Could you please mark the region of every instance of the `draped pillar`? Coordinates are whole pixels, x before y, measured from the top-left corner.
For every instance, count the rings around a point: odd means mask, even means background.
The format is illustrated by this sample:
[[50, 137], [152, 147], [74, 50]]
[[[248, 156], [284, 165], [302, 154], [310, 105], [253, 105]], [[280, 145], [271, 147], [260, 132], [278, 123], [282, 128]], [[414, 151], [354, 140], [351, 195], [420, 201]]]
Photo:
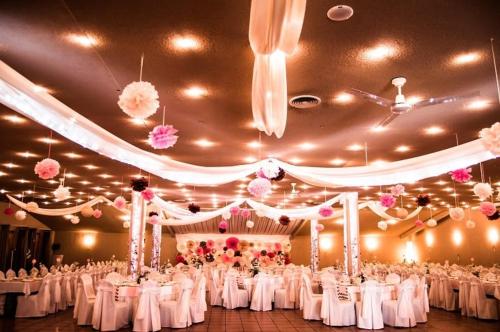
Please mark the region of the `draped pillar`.
[[316, 227], [318, 223], [319, 222], [315, 219], [310, 221], [310, 225], [311, 229], [310, 231], [311, 237], [311, 261], [310, 263], [311, 269], [313, 273], [318, 271], [319, 269], [319, 233]]
[[358, 192], [348, 192], [343, 194], [343, 198], [341, 201], [343, 205], [344, 217], [344, 259], [345, 273], [351, 276], [359, 274], [360, 268], [359, 245], [359, 221], [358, 198]]
[[153, 239], [152, 246], [151, 267], [153, 269], [157, 271], [159, 270], [160, 264], [160, 257], [161, 243], [162, 229], [162, 225], [160, 224], [154, 224], [152, 230], [152, 235]]
[[145, 202], [141, 195], [141, 193], [136, 191], [132, 191], [131, 212], [129, 234], [129, 272], [134, 280], [137, 278], [141, 271], [141, 267], [144, 262], [144, 244], [145, 226], [146, 222], [145, 217]]

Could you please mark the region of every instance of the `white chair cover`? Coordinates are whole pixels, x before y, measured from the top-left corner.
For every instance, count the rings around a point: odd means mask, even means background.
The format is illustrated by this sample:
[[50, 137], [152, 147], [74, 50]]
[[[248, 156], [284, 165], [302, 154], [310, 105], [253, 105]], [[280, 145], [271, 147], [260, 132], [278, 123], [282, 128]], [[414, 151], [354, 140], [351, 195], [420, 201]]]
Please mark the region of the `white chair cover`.
[[469, 309], [470, 287], [470, 282], [468, 277], [461, 277], [459, 281], [459, 307], [461, 310], [461, 315], [464, 316], [468, 316], [469, 314]]
[[190, 309], [190, 305], [192, 293], [193, 286], [193, 282], [190, 278], [185, 278], [181, 283], [181, 291], [176, 301], [161, 301], [160, 305], [161, 327], [180, 328], [185, 328], [191, 326], [192, 324]]
[[313, 294], [312, 289], [311, 282], [309, 276], [304, 272], [301, 277], [302, 283], [301, 281], [300, 303], [300, 307], [303, 311], [303, 318], [309, 320], [321, 320], [321, 319], [322, 294]]
[[439, 275], [435, 274], [431, 274], [431, 283], [429, 293], [429, 302], [432, 307], [439, 307], [439, 294], [440, 282]]
[[458, 307], [458, 297], [451, 286], [449, 279], [446, 275], [440, 276], [439, 300], [440, 308], [444, 309], [448, 311], [455, 311]]
[[159, 301], [160, 289], [155, 281], [149, 280], [141, 285], [138, 308], [135, 317], [133, 327], [133, 331], [143, 332], [152, 331], [157, 331], [161, 329], [161, 321]]
[[211, 281], [210, 290], [210, 305], [214, 306], [217, 305], [219, 306], [222, 305], [222, 296], [223, 288], [219, 286], [220, 282], [219, 281], [219, 277], [218, 273], [216, 269], [212, 269], [211, 272], [211, 276], [210, 283]]
[[296, 285], [297, 285], [295, 276], [294, 272], [289, 270], [285, 270], [284, 274], [283, 272], [285, 286], [283, 288], [275, 290], [275, 308], [282, 309], [294, 309], [296, 300]]
[[18, 277], [21, 278], [26, 278], [28, 275], [27, 271], [23, 268], [22, 268], [20, 269], [19, 269], [18, 273]]
[[470, 316], [475, 317], [482, 319], [498, 319], [498, 314], [497, 303], [496, 299], [492, 298], [487, 298], [484, 288], [479, 278], [475, 277], [470, 277], [470, 287], [469, 310]]
[[38, 276], [40, 272], [39, 271], [36, 267], [33, 267], [30, 271], [30, 276], [32, 277], [36, 277]]
[[368, 280], [361, 285], [361, 302], [356, 302], [357, 322], [357, 327], [363, 329], [383, 329], [384, 327], [382, 311], [382, 289], [376, 280]]
[[416, 277], [417, 286], [416, 289], [416, 295], [413, 301], [413, 306], [415, 317], [417, 323], [423, 323], [427, 322], [427, 314], [429, 311], [429, 300], [427, 292], [427, 287], [425, 277], [420, 278]]
[[50, 283], [49, 281], [50, 295], [51, 299], [50, 302], [50, 306], [49, 313], [54, 313], [60, 310], [61, 298], [61, 290], [62, 274], [59, 272], [52, 276]]
[[394, 273], [389, 273], [386, 277], [386, 282], [392, 284], [399, 284], [401, 282], [401, 278], [398, 274]]
[[22, 295], [17, 297], [16, 318], [31, 317], [41, 317], [47, 315], [50, 307], [50, 291], [49, 287], [50, 277], [45, 277], [42, 281], [38, 293], [33, 295], [27, 296]]
[[412, 327], [416, 325], [416, 322], [413, 307], [413, 299], [415, 296], [415, 282], [411, 279], [407, 279], [398, 286], [398, 300], [391, 300], [383, 301], [382, 308], [384, 324], [397, 327]]
[[12, 279], [16, 278], [16, 274], [14, 270], [10, 269], [8, 270], [7, 271], [5, 275], [7, 280], [8, 279]]
[[255, 282], [255, 286], [252, 297], [250, 309], [257, 311], [268, 311], [272, 310], [273, 293], [274, 289], [273, 281], [267, 273], [259, 272], [254, 278]]
[[92, 320], [92, 325], [94, 329], [105, 331], [115, 331], [127, 325], [129, 321], [129, 313], [127, 304], [114, 301], [114, 289], [112, 283], [104, 279], [99, 281], [97, 289], [96, 299], [94, 304]]
[[321, 317], [325, 325], [334, 326], [348, 326], [355, 325], [356, 321], [355, 308], [355, 302], [351, 301], [349, 298], [347, 290], [344, 290], [343, 295], [348, 297], [345, 300], [340, 298], [339, 293], [341, 290], [335, 279], [326, 277], [322, 281], [323, 291], [321, 307]]
[[207, 311], [206, 294], [206, 278], [204, 275], [200, 275], [193, 290], [190, 306], [191, 319], [193, 323], [199, 323], [204, 321], [205, 312]]
[[86, 273], [80, 275], [81, 287], [80, 293], [77, 299], [79, 305], [75, 305], [75, 310], [77, 313], [77, 325], [92, 325], [92, 320], [93, 308], [95, 300], [95, 293], [93, 287], [92, 279], [90, 275]]

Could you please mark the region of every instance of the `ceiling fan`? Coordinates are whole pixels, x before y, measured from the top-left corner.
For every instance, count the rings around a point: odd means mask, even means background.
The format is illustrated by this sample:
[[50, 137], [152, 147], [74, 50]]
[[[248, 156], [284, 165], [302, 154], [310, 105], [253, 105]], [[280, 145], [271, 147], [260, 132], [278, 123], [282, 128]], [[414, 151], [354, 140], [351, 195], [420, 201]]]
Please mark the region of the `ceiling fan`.
[[366, 92], [352, 88], [350, 89], [350, 93], [363, 98], [380, 106], [385, 107], [390, 109], [391, 114], [389, 115], [378, 124], [376, 128], [385, 127], [397, 117], [402, 114], [409, 112], [413, 110], [435, 105], [454, 102], [474, 97], [479, 95], [478, 91], [473, 92], [461, 95], [432, 98], [420, 101], [413, 104], [407, 102], [405, 97], [402, 93], [402, 88], [407, 80], [403, 77], [397, 77], [392, 80], [392, 84], [397, 88], [397, 94], [394, 101]]

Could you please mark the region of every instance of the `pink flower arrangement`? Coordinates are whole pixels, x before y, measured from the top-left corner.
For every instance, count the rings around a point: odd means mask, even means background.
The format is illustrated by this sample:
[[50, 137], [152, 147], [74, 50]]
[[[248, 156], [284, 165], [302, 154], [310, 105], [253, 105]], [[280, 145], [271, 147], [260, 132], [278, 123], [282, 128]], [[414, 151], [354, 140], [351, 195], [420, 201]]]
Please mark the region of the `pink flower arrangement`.
[[58, 163], [55, 159], [46, 158], [41, 161], [37, 162], [34, 168], [34, 172], [39, 176], [39, 178], [46, 180], [51, 179], [58, 175], [59, 174], [60, 166], [59, 161]]
[[321, 206], [319, 209], [319, 215], [326, 218], [332, 216], [334, 211], [333, 210], [331, 206]]
[[251, 211], [248, 209], [241, 209], [240, 212], [241, 217], [244, 219], [248, 219], [251, 215]]
[[471, 172], [472, 171], [471, 168], [461, 168], [448, 173], [451, 175], [451, 179], [456, 182], [461, 183], [465, 183], [469, 181], [472, 177]]
[[211, 249], [212, 248], [213, 248], [215, 244], [214, 240], [209, 239], [209, 240], [206, 241], [206, 247]]
[[226, 245], [228, 249], [230, 249], [237, 250], [239, 242], [239, 239], [235, 237], [230, 237], [226, 239]]
[[196, 247], [195, 253], [200, 256], [204, 254], [204, 248], [200, 247], [199, 247], [197, 249]]
[[240, 208], [238, 206], [235, 206], [231, 207], [229, 211], [232, 216], [238, 216], [240, 212]]
[[260, 198], [262, 197], [271, 191], [271, 186], [272, 186], [271, 182], [267, 179], [263, 178], [257, 178], [255, 179], [254, 179], [248, 184], [247, 189], [252, 196]]
[[405, 193], [405, 187], [403, 185], [399, 184], [396, 185], [391, 187], [390, 189], [393, 196], [397, 197]]
[[113, 206], [118, 209], [121, 210], [125, 208], [126, 206], [126, 201], [124, 197], [120, 196], [117, 196], [113, 202]]
[[425, 224], [424, 223], [422, 220], [418, 219], [415, 221], [415, 226], [417, 227], [421, 227]]
[[481, 202], [480, 204], [479, 211], [483, 214], [488, 217], [493, 215], [496, 211], [496, 208], [494, 204], [486, 201], [487, 202]]
[[149, 188], [144, 189], [146, 190], [141, 191], [141, 195], [144, 200], [148, 202], [149, 202], [153, 199], [155, 195], [153, 190]]
[[275, 243], [274, 244], [274, 250], [276, 251], [280, 251], [282, 250], [282, 246], [281, 243], [277, 242]]
[[379, 201], [382, 207], [391, 208], [395, 205], [396, 202], [396, 198], [391, 194], [385, 193], [381, 195]]
[[155, 149], [164, 149], [169, 148], [175, 145], [179, 137], [175, 135], [178, 131], [171, 125], [159, 125], [154, 127], [152, 131], [149, 134], [149, 144]]
[[94, 218], [99, 219], [102, 215], [102, 211], [100, 209], [96, 209], [92, 212], [94, 213], [92, 214]]

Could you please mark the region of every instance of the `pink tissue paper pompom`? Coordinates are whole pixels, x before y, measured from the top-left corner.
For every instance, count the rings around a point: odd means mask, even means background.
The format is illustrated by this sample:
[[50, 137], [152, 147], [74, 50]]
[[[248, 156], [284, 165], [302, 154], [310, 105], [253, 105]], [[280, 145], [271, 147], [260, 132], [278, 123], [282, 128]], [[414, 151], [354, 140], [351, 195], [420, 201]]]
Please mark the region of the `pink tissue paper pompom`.
[[425, 224], [424, 223], [422, 220], [418, 219], [415, 221], [415, 226], [417, 227], [421, 227]]
[[259, 178], [267, 178], [265, 174], [264, 173], [262, 168], [261, 168], [256, 172], [256, 176]]
[[252, 196], [260, 198], [270, 192], [272, 184], [271, 183], [268, 179], [262, 178], [257, 178], [255, 179], [254, 179], [248, 184], [247, 189]]
[[239, 242], [239, 239], [235, 237], [230, 237], [226, 239], [226, 246], [228, 249], [237, 250]]
[[141, 191], [141, 195], [144, 200], [149, 202], [153, 199], [155, 195], [153, 190], [149, 188], [144, 189], [146, 190]]
[[99, 219], [102, 215], [102, 211], [99, 209], [95, 209], [93, 212], [93, 217], [97, 219]]
[[214, 240], [209, 239], [209, 240], [206, 241], [206, 247], [209, 248], [213, 248], [215, 244]]
[[251, 215], [251, 211], [247, 209], [241, 209], [240, 211], [240, 215], [241, 215], [243, 219], [248, 219]]
[[483, 145], [487, 149], [496, 156], [500, 156], [500, 122], [497, 122], [489, 128], [485, 128], [481, 130], [480, 135]]
[[395, 185], [390, 188], [391, 192], [392, 195], [397, 197], [405, 193], [405, 187], [403, 185], [399, 184]]
[[126, 114], [134, 118], [141, 119], [145, 119], [154, 114], [157, 110], [159, 106], [159, 100], [158, 102], [159, 95], [155, 88], [151, 83], [144, 81], [132, 82], [125, 87], [119, 97], [118, 105]]
[[381, 195], [379, 201], [382, 206], [387, 208], [391, 208], [395, 205], [396, 201], [396, 198], [390, 194], [386, 193], [385, 193]]
[[151, 224], [155, 225], [160, 223], [161, 218], [157, 215], [155, 214], [151, 216], [150, 216], [148, 220], [150, 224]]
[[120, 196], [119, 196], [117, 197], [116, 197], [113, 203], [113, 206], [116, 208], [121, 210], [125, 208], [127, 204], [127, 203], [124, 197]]
[[331, 206], [321, 206], [319, 209], [319, 215], [326, 218], [332, 216], [334, 211], [333, 210]]
[[178, 132], [172, 125], [159, 125], [155, 127], [149, 134], [148, 139], [149, 144], [155, 149], [164, 149], [169, 148], [175, 145], [179, 136], [174, 135]]
[[465, 183], [469, 181], [472, 177], [471, 172], [472, 171], [471, 168], [462, 168], [453, 171], [449, 173], [451, 175], [451, 179], [456, 182], [461, 183]]
[[35, 174], [36, 174], [42, 179], [46, 180], [51, 179], [58, 175], [59, 174], [60, 166], [59, 162], [53, 159], [49, 158], [46, 158], [41, 161], [36, 163], [34, 170]]
[[481, 202], [480, 204], [479, 211], [486, 216], [491, 216], [496, 212], [496, 208], [494, 204], [490, 202]]
[[316, 230], [316, 231], [320, 232], [324, 230], [324, 225], [322, 224], [317, 224], [315, 228]]
[[232, 216], [238, 216], [240, 212], [240, 208], [238, 206], [235, 206], [231, 207], [229, 211]]
[[226, 221], [225, 222], [224, 220], [220, 222], [218, 226], [219, 229], [227, 229], [228, 225]]

